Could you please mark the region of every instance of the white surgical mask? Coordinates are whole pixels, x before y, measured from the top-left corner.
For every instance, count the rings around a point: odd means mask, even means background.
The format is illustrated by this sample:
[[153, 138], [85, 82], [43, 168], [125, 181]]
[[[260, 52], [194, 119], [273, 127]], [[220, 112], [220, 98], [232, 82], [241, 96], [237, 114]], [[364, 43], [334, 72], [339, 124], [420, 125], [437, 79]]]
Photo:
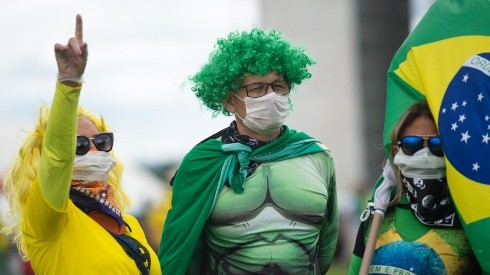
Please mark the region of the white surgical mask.
[[446, 169], [445, 162], [444, 158], [433, 155], [430, 151], [428, 147], [426, 147], [416, 152], [411, 156], [405, 154], [402, 150], [398, 150], [398, 151], [394, 158], [394, 164], [398, 166], [401, 172], [404, 176], [412, 178], [425, 179], [436, 179], [445, 177], [446, 173]]
[[246, 97], [243, 99], [234, 94], [237, 98], [245, 102], [246, 112], [245, 118], [241, 118], [238, 114], [234, 113], [242, 120], [244, 125], [250, 129], [260, 134], [267, 135], [272, 135], [282, 126], [289, 112], [289, 98], [285, 95], [280, 95], [273, 92], [257, 98]]
[[80, 155], [75, 156], [72, 180], [104, 181], [107, 180], [109, 173], [116, 163], [113, 159], [108, 152], [98, 151], [89, 151], [87, 154], [78, 156]]

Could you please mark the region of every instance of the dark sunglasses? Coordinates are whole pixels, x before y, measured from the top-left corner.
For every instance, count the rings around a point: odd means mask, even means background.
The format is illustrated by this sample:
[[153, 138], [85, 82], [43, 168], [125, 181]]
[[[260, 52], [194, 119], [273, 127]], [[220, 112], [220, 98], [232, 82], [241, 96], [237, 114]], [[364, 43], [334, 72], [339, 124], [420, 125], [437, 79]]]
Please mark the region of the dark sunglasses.
[[90, 150], [91, 144], [91, 140], [95, 146], [99, 151], [103, 151], [108, 152], [112, 150], [114, 138], [112, 133], [99, 133], [101, 134], [97, 134], [90, 138], [85, 136], [77, 136], [77, 141], [76, 154], [79, 155], [84, 155]]
[[397, 143], [402, 150], [406, 155], [412, 155], [416, 152], [424, 148], [424, 140], [427, 140], [428, 146], [430, 151], [436, 156], [440, 157], [444, 156], [443, 148], [440, 137], [438, 136], [423, 137], [419, 136], [405, 136]]

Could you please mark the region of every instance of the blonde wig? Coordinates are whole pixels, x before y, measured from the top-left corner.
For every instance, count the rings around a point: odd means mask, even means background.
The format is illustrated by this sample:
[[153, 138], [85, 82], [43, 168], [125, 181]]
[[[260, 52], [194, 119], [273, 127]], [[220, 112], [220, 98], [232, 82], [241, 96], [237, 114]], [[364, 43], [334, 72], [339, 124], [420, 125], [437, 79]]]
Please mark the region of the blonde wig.
[[[19, 150], [18, 155], [10, 168], [6, 173], [3, 184], [3, 191], [9, 203], [10, 208], [8, 214], [11, 221], [10, 225], [2, 228], [1, 232], [12, 239], [13, 242], [17, 247], [23, 259], [28, 260], [25, 241], [22, 234], [22, 223], [28, 195], [31, 189], [32, 183], [37, 179], [40, 158], [42, 150], [42, 145], [50, 109], [44, 104], [40, 109], [37, 123], [33, 131], [28, 133]], [[121, 181], [121, 177], [123, 169], [122, 165], [111, 151], [110, 153], [117, 163], [110, 173], [107, 183], [113, 187], [116, 201], [123, 215], [129, 206], [130, 202], [129, 198], [122, 188]], [[78, 111], [78, 117], [88, 119], [97, 127], [100, 132], [108, 132], [110, 130], [102, 117], [79, 106]]]

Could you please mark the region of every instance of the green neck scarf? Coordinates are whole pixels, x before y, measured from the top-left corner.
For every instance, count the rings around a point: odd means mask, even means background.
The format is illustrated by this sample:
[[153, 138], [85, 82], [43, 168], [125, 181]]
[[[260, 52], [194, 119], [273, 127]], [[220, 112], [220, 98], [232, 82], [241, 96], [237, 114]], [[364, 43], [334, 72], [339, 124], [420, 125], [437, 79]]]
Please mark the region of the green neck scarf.
[[[251, 148], [240, 143], [222, 144], [221, 148], [227, 155], [222, 168], [218, 185], [218, 189], [221, 189], [226, 180], [230, 183], [230, 187], [237, 193], [240, 194], [244, 192], [247, 170], [250, 160], [261, 163], [268, 162], [279, 161], [310, 153], [318, 152], [323, 150], [317, 144], [318, 141], [314, 139], [303, 137], [307, 139], [301, 139], [294, 141], [291, 143], [285, 143], [285, 140], [279, 138], [278, 143], [271, 143], [272, 146], [265, 145], [252, 152]], [[298, 137], [294, 137], [296, 140]], [[287, 141], [291, 141], [289, 138]], [[217, 196], [215, 196], [215, 201]]]

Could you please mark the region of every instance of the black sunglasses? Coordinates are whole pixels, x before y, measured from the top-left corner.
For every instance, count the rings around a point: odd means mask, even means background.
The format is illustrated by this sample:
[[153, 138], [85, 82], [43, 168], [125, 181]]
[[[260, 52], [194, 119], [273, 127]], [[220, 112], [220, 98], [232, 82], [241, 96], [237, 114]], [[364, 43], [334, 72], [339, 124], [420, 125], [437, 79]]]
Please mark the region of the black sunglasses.
[[428, 145], [429, 149], [434, 155], [439, 157], [443, 157], [444, 155], [443, 149], [440, 137], [438, 136], [423, 137], [419, 136], [405, 136], [397, 143], [402, 150], [406, 155], [412, 155], [416, 152], [424, 148], [424, 140], [427, 140]]
[[76, 154], [79, 155], [85, 155], [90, 149], [91, 145], [91, 141], [92, 139], [93, 143], [98, 150], [108, 152], [112, 150], [114, 140], [113, 133], [99, 133], [101, 134], [97, 134], [90, 138], [85, 136], [77, 136], [77, 141]]

